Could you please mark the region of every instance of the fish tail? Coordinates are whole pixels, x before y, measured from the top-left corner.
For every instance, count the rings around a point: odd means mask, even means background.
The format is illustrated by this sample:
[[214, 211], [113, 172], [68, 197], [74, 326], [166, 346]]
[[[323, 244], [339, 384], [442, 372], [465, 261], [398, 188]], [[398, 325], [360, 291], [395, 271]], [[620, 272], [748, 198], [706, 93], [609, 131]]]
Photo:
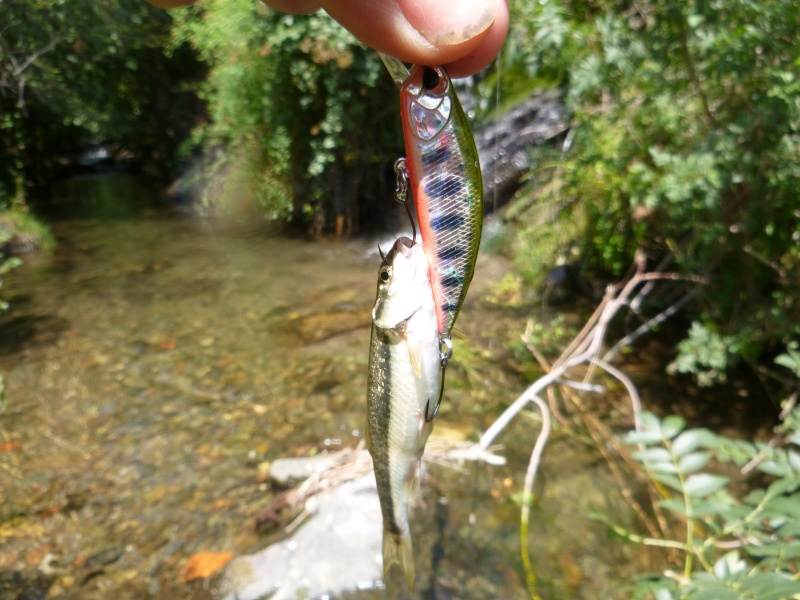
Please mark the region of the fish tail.
[[392, 564], [398, 564], [404, 575], [408, 585], [409, 591], [413, 591], [415, 579], [415, 566], [411, 539], [408, 532], [402, 533], [395, 533], [385, 530], [383, 540], [383, 554], [384, 576], [388, 575], [391, 568]]

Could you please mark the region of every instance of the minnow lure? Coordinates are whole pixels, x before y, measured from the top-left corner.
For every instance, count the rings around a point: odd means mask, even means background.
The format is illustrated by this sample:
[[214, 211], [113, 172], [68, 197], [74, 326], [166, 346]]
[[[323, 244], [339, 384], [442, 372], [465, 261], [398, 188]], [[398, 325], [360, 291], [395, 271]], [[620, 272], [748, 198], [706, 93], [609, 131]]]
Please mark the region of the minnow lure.
[[423, 245], [430, 268], [433, 293], [436, 306], [439, 335], [450, 349], [450, 334], [465, 298], [474, 273], [479, 248], [483, 217], [483, 187], [478, 155], [473, 136], [451, 80], [443, 67], [413, 66], [401, 89], [401, 113], [406, 151], [406, 168], [419, 221]]

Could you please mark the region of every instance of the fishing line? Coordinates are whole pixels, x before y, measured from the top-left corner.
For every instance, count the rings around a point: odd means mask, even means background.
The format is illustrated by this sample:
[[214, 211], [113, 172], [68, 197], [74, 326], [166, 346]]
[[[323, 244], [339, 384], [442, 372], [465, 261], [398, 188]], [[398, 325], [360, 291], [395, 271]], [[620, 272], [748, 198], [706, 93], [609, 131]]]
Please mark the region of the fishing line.
[[[495, 159], [492, 164], [492, 192], [493, 197], [492, 202], [492, 215], [496, 217], [498, 194], [497, 160], [496, 158], [499, 154], [499, 144], [498, 140], [499, 136], [496, 129], [494, 141], [494, 153]], [[502, 53], [502, 48], [495, 60], [495, 114], [499, 114], [502, 67], [501, 63]]]

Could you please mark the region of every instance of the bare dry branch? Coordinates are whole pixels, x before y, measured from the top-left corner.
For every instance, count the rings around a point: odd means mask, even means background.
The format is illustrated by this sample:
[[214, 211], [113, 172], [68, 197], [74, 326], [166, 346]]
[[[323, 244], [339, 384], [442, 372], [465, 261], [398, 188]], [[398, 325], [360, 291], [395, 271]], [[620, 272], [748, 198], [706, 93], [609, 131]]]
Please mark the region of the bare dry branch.
[[[653, 501], [653, 514], [645, 510], [632, 491], [630, 480], [621, 470], [620, 460], [632, 468], [632, 462], [626, 449], [619, 444], [605, 425], [584, 408], [578, 392], [597, 392], [605, 388], [591, 382], [594, 369], [600, 369], [624, 385], [631, 402], [634, 424], [639, 429], [642, 410], [641, 399], [631, 379], [611, 363], [623, 347], [632, 343], [675, 314], [691, 300], [692, 293], [687, 294], [616, 343], [600, 357], [610, 323], [623, 308], [637, 311], [659, 280], [687, 280], [697, 283], [705, 283], [704, 279], [697, 277], [686, 277], [675, 273], [645, 272], [646, 261], [643, 253], [638, 253], [628, 276], [618, 284], [608, 286], [603, 299], [584, 326], [556, 361], [551, 364], [533, 347], [529, 330], [522, 336], [522, 340], [547, 373], [532, 384], [495, 420], [473, 447], [466, 451], [466, 457], [477, 460], [489, 455], [494, 459], [499, 457], [486, 451], [506, 427], [529, 403], [535, 403], [543, 413], [543, 427], [534, 445], [525, 479], [522, 514], [523, 532], [530, 512], [529, 499], [540, 460], [550, 429], [550, 411], [542, 396], [546, 391], [553, 414], [564, 424], [566, 420], [555, 410], [555, 390], [561, 392], [575, 408], [619, 484], [622, 494], [654, 538], [665, 532], [667, 523], [657, 502]], [[570, 371], [581, 366], [589, 367], [581, 382], [569, 376]]]

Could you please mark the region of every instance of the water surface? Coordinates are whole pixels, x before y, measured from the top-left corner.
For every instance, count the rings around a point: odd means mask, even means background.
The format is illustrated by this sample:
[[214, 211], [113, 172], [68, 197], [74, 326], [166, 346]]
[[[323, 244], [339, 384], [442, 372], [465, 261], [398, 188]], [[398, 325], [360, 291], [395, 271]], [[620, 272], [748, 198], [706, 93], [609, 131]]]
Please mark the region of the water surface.
[[[62, 201], [75, 204], [52, 224], [59, 245], [53, 253], [25, 257], [25, 265], [4, 278], [4, 293], [13, 309], [0, 318], [0, 371], [6, 379], [6, 401], [0, 416], [0, 590], [43, 590], [58, 598], [202, 598], [211, 596], [214, 586], [179, 582], [178, 573], [190, 554], [203, 550], [243, 553], [261, 549], [269, 540], [255, 530], [254, 520], [276, 494], [264, 477], [270, 460], [357, 445], [363, 436], [370, 315], [378, 263], [376, 240], [307, 240], [284, 236], [266, 228], [202, 220], [166, 210], [140, 208], [148, 192], [130, 178], [87, 178], [62, 190]], [[539, 423], [532, 414], [524, 416], [501, 438], [510, 461], [506, 467], [466, 465], [461, 472], [432, 465], [413, 528], [423, 598], [527, 598], [519, 553], [519, 507], [512, 499], [519, 491]], [[640, 551], [608, 540], [604, 526], [587, 518], [590, 508], [601, 509], [629, 522], [628, 511], [599, 455], [579, 437], [561, 431], [546, 452], [529, 541], [543, 598], [615, 598], [622, 580], [647, 563]], [[448, 370], [446, 399], [436, 423], [439, 430], [460, 437], [476, 437], [526, 386], [507, 347], [522, 333], [529, 310], [501, 308], [487, 300], [509, 268], [502, 258], [482, 255], [468, 302], [459, 319], [455, 356]]]

